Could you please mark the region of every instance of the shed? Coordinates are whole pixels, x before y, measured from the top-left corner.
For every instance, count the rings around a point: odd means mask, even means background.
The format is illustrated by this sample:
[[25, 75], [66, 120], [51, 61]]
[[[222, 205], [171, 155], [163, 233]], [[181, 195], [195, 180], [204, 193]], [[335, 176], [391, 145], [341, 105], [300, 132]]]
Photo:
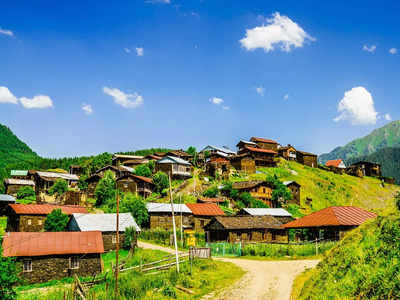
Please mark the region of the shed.
[[304, 165], [315, 168], [319, 167], [318, 166], [318, 156], [315, 154], [307, 152], [297, 150], [297, 162]]
[[230, 158], [231, 165], [238, 171], [241, 171], [247, 174], [252, 174], [256, 172], [256, 166], [255, 161], [250, 153], [242, 153], [244, 154], [235, 155]]
[[5, 192], [7, 194], [12, 195], [16, 197], [17, 195], [18, 190], [22, 187], [28, 186], [33, 188], [34, 189], [35, 189], [35, 185], [34, 181], [25, 179], [9, 178], [4, 180]]
[[190, 209], [193, 214], [193, 223], [194, 221], [193, 227], [195, 231], [204, 231], [204, 227], [211, 221], [212, 217], [219, 216], [224, 216], [225, 214], [224, 212], [217, 204], [213, 203], [189, 203], [185, 205]]
[[294, 181], [284, 181], [283, 184], [290, 190], [292, 194], [292, 198], [289, 202], [289, 203], [293, 203], [299, 205], [300, 205], [301, 193], [301, 186], [298, 182]]
[[282, 208], [244, 208], [239, 211], [237, 215], [239, 216], [243, 215], [258, 216], [271, 216], [278, 220], [283, 224], [285, 224], [294, 220], [294, 219], [290, 213], [286, 210]]
[[[116, 213], [104, 214], [91, 214], [73, 213], [67, 227], [69, 231], [100, 231], [102, 234], [103, 242], [105, 251], [115, 250], [117, 242], [116, 241]], [[120, 213], [119, 218], [120, 247], [122, 247], [124, 242], [125, 236], [125, 231], [127, 227], [132, 227], [137, 231], [135, 232], [140, 232], [141, 230], [130, 213]]]
[[[172, 229], [172, 213], [171, 204], [167, 203], [158, 203], [148, 202], [146, 205], [150, 219], [150, 228], [160, 228], [169, 230]], [[178, 229], [181, 227], [181, 218], [182, 220], [182, 228], [191, 228], [193, 221], [193, 216], [192, 211], [188, 208], [186, 204], [173, 204], [175, 219], [175, 223]]]
[[91, 231], [87, 232], [13, 232], [7, 233], [4, 237], [2, 245], [4, 257], [17, 257], [17, 261], [22, 262], [16, 266], [21, 270], [21, 276], [30, 283], [35, 283], [68, 277], [75, 275], [82, 276], [90, 276], [103, 271], [103, 267], [101, 255], [104, 251], [101, 232], [97, 231]]

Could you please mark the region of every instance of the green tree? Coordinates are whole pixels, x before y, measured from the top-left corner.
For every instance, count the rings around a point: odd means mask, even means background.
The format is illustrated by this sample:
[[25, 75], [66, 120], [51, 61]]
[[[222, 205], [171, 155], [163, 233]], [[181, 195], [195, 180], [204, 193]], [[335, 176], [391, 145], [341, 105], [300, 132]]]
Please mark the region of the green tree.
[[123, 248], [126, 250], [134, 250], [136, 242], [137, 242], [137, 233], [135, 228], [133, 227], [127, 227], [125, 230], [125, 232], [123, 244]]
[[151, 172], [152, 173], [154, 172], [155, 168], [155, 162], [154, 160], [150, 160], [146, 165], [147, 165]]
[[95, 190], [96, 204], [98, 206], [105, 204], [110, 200], [114, 200], [116, 195], [116, 183], [114, 174], [110, 171], [106, 171], [104, 174], [103, 178], [99, 180], [99, 182], [97, 185]]
[[17, 198], [18, 202], [22, 204], [26, 204], [35, 203], [36, 201], [36, 196], [35, 192], [33, 188], [29, 186], [24, 186], [20, 188], [19, 188], [17, 192]]
[[64, 193], [68, 191], [68, 185], [67, 181], [62, 179], [58, 179], [50, 188], [48, 191], [49, 195], [55, 195], [60, 196], [64, 194]]
[[135, 168], [135, 174], [139, 176], [147, 177], [151, 177], [152, 176], [152, 172], [148, 166], [146, 165], [140, 165]]
[[163, 190], [169, 187], [169, 179], [167, 174], [163, 172], [160, 171], [153, 175], [152, 180], [153, 178], [153, 183], [155, 187], [155, 192], [158, 193], [162, 193]]
[[149, 216], [148, 217], [148, 212], [146, 206], [146, 204], [142, 197], [135, 195], [131, 193], [126, 193], [122, 199], [121, 202], [121, 209], [120, 207], [121, 212], [130, 212], [138, 225], [141, 226], [147, 224]]
[[186, 152], [194, 157], [195, 155], [196, 157], [197, 152], [195, 147], [194, 146], [190, 146], [186, 151]]
[[268, 176], [266, 180], [267, 182], [271, 183], [273, 187], [272, 196], [272, 200], [280, 205], [286, 204], [287, 202], [293, 198], [291, 191], [278, 179], [276, 175], [274, 176]]
[[86, 180], [88, 177], [87, 175], [83, 175], [81, 176], [80, 177], [78, 183], [78, 188], [82, 191], [83, 191], [87, 190], [88, 186], [88, 182], [87, 184]]
[[212, 186], [214, 187], [211, 187], [205, 191], [204, 190], [203, 195], [204, 197], [213, 198], [217, 197], [219, 191], [217, 187], [216, 186]]
[[68, 223], [69, 219], [68, 215], [63, 213], [61, 209], [54, 209], [46, 218], [44, 225], [44, 227], [45, 231], [50, 232], [58, 232], [65, 231], [66, 227]]
[[[16, 292], [14, 288], [20, 280], [17, 274], [15, 258], [2, 257], [2, 250], [0, 246], [0, 299], [7, 300], [13, 300], [17, 298]], [[0, 242], [1, 244], [1, 239]]]

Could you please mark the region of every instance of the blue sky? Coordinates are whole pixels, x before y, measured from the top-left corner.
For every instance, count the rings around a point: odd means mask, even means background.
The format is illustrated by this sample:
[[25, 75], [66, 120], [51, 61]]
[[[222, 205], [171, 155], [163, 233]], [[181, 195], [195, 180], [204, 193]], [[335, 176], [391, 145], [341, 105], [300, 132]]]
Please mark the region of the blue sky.
[[400, 117], [398, 101], [400, 45], [400, 1], [337, 1], [327, 4], [310, 1], [235, 1], [202, 0], [194, 1], [155, 0], [151, 1], [98, 1], [11, 1], [2, 4], [0, 12], [0, 122], [8, 126], [40, 155], [48, 157], [72, 156], [140, 149], [150, 147], [186, 148], [191, 145], [200, 148], [208, 144], [234, 147], [238, 140], [255, 136], [276, 139], [282, 144], [290, 143], [303, 150], [319, 153], [329, 151]]

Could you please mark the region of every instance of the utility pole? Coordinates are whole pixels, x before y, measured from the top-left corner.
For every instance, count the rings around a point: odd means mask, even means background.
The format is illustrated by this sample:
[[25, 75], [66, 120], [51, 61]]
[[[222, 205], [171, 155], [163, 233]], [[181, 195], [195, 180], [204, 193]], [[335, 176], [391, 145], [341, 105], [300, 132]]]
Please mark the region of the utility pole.
[[181, 229], [180, 227], [181, 231], [181, 244], [183, 248], [183, 223], [182, 208], [182, 198], [180, 194], [180, 215], [181, 227], [180, 225]]
[[118, 299], [118, 285], [119, 267], [119, 197], [117, 180], [116, 178], [116, 261], [115, 280], [115, 299]]
[[176, 261], [177, 271], [179, 274], [179, 264], [178, 249], [177, 242], [176, 229], [174, 213], [174, 208], [172, 196], [171, 176], [171, 174], [170, 173], [169, 176], [169, 181], [170, 199], [172, 213], [173, 231], [174, 239], [175, 251]]

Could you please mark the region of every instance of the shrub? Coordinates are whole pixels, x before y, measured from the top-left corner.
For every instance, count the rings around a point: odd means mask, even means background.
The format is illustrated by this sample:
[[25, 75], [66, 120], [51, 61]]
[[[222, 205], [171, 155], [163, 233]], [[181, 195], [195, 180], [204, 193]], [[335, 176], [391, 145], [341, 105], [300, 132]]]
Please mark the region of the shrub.
[[133, 247], [135, 247], [136, 246], [132, 243], [136, 243], [137, 239], [137, 233], [135, 228], [133, 227], [127, 227], [125, 230], [125, 237], [123, 243], [123, 248], [127, 250], [129, 250]]
[[96, 201], [96, 205], [99, 206], [105, 204], [106, 204], [107, 201], [115, 199], [116, 193], [116, 184], [115, 180], [114, 175], [111, 171], [106, 171], [103, 178], [101, 179], [100, 180], [96, 187], [95, 191]]
[[155, 187], [155, 192], [158, 193], [162, 193], [163, 190], [169, 187], [169, 179], [167, 174], [163, 172], [160, 171], [153, 175], [153, 183]]
[[[7, 300], [12, 300], [16, 299], [17, 295], [14, 289], [15, 285], [20, 281], [17, 275], [16, 263], [14, 258], [8, 258], [0, 256], [0, 275], [1, 273], [0, 280], [0, 299]], [[0, 247], [0, 253], [3, 251]]]
[[36, 202], [36, 197], [35, 192], [33, 188], [29, 186], [23, 186], [25, 187], [21, 187], [17, 192], [17, 196], [18, 202], [22, 203], [23, 204], [28, 204]]
[[45, 231], [52, 232], [58, 232], [65, 231], [66, 227], [68, 223], [69, 219], [68, 215], [63, 213], [60, 209], [54, 209], [46, 218], [44, 225], [44, 227]]
[[68, 191], [68, 185], [67, 181], [62, 179], [58, 179], [49, 189], [48, 191], [49, 195], [55, 195], [60, 196], [64, 194], [64, 193]]
[[135, 175], [146, 177], [150, 177], [152, 176], [152, 172], [148, 166], [146, 165], [140, 165], [135, 168]]
[[203, 196], [205, 197], [214, 198], [218, 195], [218, 191], [219, 192], [217, 187], [215, 185], [214, 187], [210, 187], [210, 188], [203, 192]]
[[144, 200], [139, 196], [134, 195], [130, 193], [128, 193], [124, 195], [120, 204], [120, 208], [121, 212], [130, 212], [138, 225], [140, 226], [144, 225], [148, 223], [148, 218], [149, 218], [147, 209]]

